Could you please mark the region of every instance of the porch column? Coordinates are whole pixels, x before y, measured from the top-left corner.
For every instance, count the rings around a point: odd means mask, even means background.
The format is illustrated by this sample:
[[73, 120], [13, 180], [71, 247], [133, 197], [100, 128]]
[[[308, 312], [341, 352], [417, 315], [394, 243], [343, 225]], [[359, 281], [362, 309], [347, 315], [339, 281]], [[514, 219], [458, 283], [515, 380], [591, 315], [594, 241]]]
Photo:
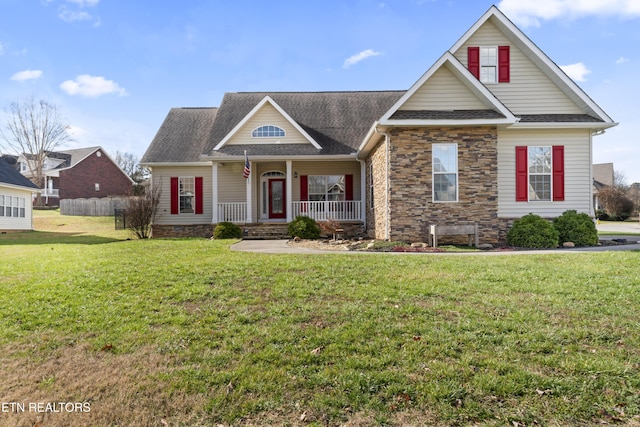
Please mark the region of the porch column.
[[292, 181], [293, 174], [292, 173], [292, 161], [288, 160], [286, 163], [286, 221], [289, 222], [293, 221], [292, 215], [293, 211], [292, 200], [292, 190], [293, 186]]
[[253, 165], [250, 166], [251, 171], [249, 176], [246, 180], [246, 202], [247, 210], [246, 223], [253, 223], [252, 216], [252, 182], [254, 174], [253, 171]]
[[219, 221], [218, 214], [218, 163], [213, 161], [212, 166], [212, 223], [216, 225]]
[[361, 213], [360, 211], [361, 220], [366, 228], [366, 206], [368, 202], [367, 196], [368, 194], [368, 189], [366, 185], [366, 161], [362, 160], [359, 160], [360, 164], [361, 192], [361, 198], [360, 196], [361, 204]]

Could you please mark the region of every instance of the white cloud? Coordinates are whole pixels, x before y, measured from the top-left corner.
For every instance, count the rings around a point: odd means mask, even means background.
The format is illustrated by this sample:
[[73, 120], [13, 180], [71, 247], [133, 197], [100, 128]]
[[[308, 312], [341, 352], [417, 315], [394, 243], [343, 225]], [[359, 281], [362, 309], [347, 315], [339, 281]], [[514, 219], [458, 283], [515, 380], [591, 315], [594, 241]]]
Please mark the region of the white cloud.
[[575, 81], [582, 82], [586, 81], [586, 76], [592, 72], [581, 62], [578, 63], [564, 66], [559, 66], [569, 77]]
[[69, 95], [78, 95], [88, 97], [96, 97], [108, 94], [116, 94], [119, 96], [127, 96], [127, 91], [112, 80], [107, 80], [101, 76], [93, 76], [85, 74], [77, 76], [75, 80], [68, 80], [60, 84], [60, 88]]
[[629, 60], [629, 59], [624, 57], [620, 57], [617, 61], [616, 59], [616, 64], [622, 64], [630, 61]]
[[76, 4], [80, 6], [81, 7], [92, 7], [96, 6], [99, 2], [101, 0], [67, 0], [67, 2]]
[[66, 22], [72, 22], [92, 20], [92, 16], [88, 13], [83, 11], [72, 11], [64, 9], [58, 14], [59, 18]]
[[627, 18], [633, 18], [640, 17], [640, 0], [609, 0], [605, 1], [599, 0], [501, 0], [497, 7], [513, 21], [523, 26], [540, 26], [540, 20], [550, 20], [559, 18], [572, 19], [590, 15], [605, 16], [617, 16]]
[[343, 69], [347, 69], [365, 59], [373, 56], [377, 56], [383, 54], [372, 49], [368, 49], [361, 52], [346, 59], [343, 64]]
[[10, 79], [11, 80], [23, 82], [22, 81], [37, 79], [41, 77], [43, 73], [42, 70], [26, 70], [15, 73]]

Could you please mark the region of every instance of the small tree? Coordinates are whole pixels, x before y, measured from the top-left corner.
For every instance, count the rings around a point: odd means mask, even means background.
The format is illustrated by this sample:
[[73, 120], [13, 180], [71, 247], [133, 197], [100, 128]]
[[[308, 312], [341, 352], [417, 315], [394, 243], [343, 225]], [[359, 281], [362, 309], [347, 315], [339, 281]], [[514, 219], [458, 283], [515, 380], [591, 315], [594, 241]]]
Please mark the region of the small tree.
[[144, 195], [144, 190], [143, 181], [147, 179], [149, 175], [149, 170], [139, 164], [138, 159], [134, 154], [117, 151], [115, 157], [115, 161], [118, 165], [135, 183], [133, 190], [133, 195]]
[[161, 193], [161, 187], [159, 184], [143, 196], [132, 197], [129, 199], [126, 211], [126, 227], [139, 239], [151, 238], [152, 225], [156, 216]]
[[627, 198], [625, 190], [622, 187], [611, 186], [601, 189], [598, 193], [598, 199], [604, 210], [612, 220], [625, 220], [631, 215], [634, 207], [633, 201]]

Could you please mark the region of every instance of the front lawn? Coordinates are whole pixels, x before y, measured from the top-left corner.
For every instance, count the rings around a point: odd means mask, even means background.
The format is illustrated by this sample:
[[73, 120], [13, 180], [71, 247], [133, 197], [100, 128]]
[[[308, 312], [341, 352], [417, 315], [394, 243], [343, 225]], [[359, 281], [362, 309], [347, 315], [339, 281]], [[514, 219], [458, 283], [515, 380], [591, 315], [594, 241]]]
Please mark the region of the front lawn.
[[[564, 425], [612, 423], [640, 424], [640, 305], [639, 252], [563, 253], [549, 255], [453, 256], [371, 254], [281, 255], [238, 253], [228, 250], [230, 242], [195, 239], [126, 240], [127, 234], [111, 234], [105, 221], [90, 225], [98, 235], [71, 227], [74, 217], [61, 217], [61, 230], [0, 236], [0, 403], [25, 403], [0, 412], [0, 425], [33, 425], [42, 420], [46, 426], [205, 425]], [[50, 412], [28, 411], [31, 402], [67, 402], [85, 404], [79, 410]]]

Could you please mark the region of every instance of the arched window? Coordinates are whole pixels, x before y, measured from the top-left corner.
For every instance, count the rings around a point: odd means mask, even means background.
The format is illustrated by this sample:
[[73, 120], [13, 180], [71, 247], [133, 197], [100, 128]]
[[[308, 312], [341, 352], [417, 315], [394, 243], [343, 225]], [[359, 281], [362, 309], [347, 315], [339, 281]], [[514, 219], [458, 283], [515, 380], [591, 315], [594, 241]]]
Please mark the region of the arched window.
[[285, 131], [281, 128], [277, 126], [271, 125], [265, 125], [257, 128], [252, 131], [252, 138], [270, 138], [285, 137]]

